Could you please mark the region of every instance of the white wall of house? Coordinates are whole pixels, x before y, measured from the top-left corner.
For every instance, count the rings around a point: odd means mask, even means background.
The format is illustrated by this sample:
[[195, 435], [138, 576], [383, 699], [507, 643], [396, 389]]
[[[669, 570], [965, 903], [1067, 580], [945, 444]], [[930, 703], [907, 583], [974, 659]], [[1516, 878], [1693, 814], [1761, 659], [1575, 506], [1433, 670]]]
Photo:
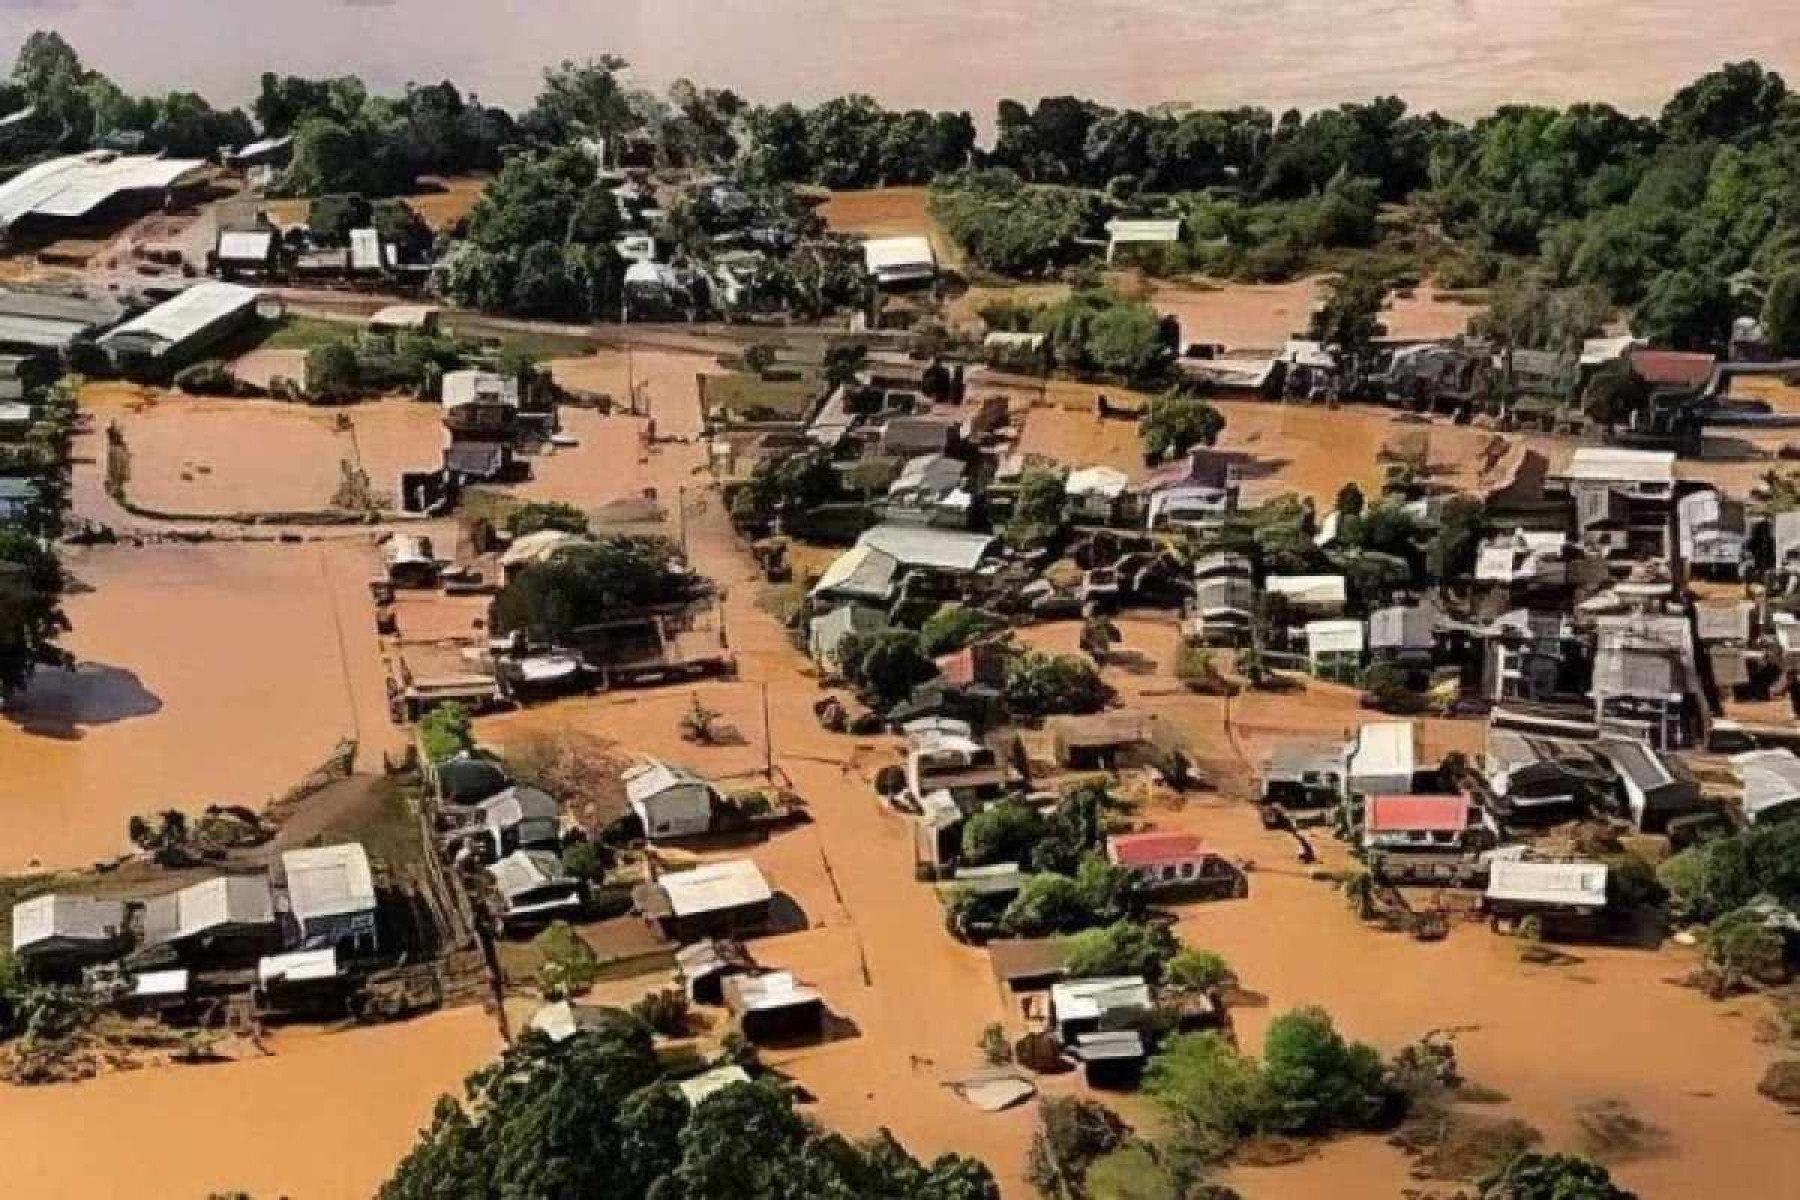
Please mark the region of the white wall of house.
[[714, 791], [704, 783], [694, 782], [678, 785], [640, 801], [633, 801], [632, 806], [643, 824], [648, 840], [703, 835], [711, 829]]

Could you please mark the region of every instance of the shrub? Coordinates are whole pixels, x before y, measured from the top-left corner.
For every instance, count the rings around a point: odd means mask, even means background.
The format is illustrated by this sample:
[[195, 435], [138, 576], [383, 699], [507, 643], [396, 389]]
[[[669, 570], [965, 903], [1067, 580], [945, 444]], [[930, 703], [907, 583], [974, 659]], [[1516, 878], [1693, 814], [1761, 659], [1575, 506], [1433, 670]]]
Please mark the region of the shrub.
[[1009, 665], [1005, 687], [1006, 703], [1016, 715], [1027, 718], [1066, 713], [1075, 714], [1092, 713], [1104, 708], [1112, 693], [1089, 660], [1074, 656], [1054, 656], [1033, 651], [1017, 656]]
[[1742, 909], [1720, 916], [1706, 930], [1703, 941], [1705, 963], [1713, 978], [1713, 990], [1722, 995], [1738, 990], [1753, 981], [1773, 984], [1783, 982], [1787, 975], [1785, 941], [1781, 933], [1770, 927], [1758, 912]]
[[428, 760], [433, 763], [441, 763], [473, 749], [474, 744], [470, 714], [462, 705], [452, 702], [434, 706], [419, 722], [420, 739]]
[[924, 622], [920, 631], [921, 650], [932, 657], [953, 653], [986, 635], [1004, 627], [1005, 623], [1000, 617], [981, 609], [954, 603], [943, 605]]
[[1006, 862], [1027, 863], [1034, 848], [1045, 833], [1045, 821], [1036, 809], [1020, 800], [1005, 799], [988, 807], [968, 818], [963, 827], [961, 847], [963, 863], [974, 866]]
[[342, 401], [356, 398], [361, 392], [361, 369], [356, 351], [350, 341], [340, 339], [319, 344], [307, 351], [305, 377], [307, 394], [314, 399], [329, 401]]
[[560, 1000], [579, 996], [590, 989], [599, 977], [600, 963], [595, 952], [568, 923], [559, 921], [553, 923], [535, 939], [534, 946], [543, 960], [538, 975], [538, 985], [547, 999]]
[[609, 865], [609, 856], [605, 848], [593, 841], [576, 841], [563, 849], [561, 859], [564, 869], [573, 877], [593, 883], [602, 882]]
[[514, 510], [507, 515], [505, 523], [508, 530], [515, 538], [546, 530], [554, 530], [583, 536], [589, 532], [589, 521], [585, 514], [572, 505], [560, 502], [531, 502]]
[[1211, 404], [1193, 398], [1171, 395], [1153, 399], [1139, 429], [1146, 458], [1152, 460], [1180, 457], [1196, 446], [1213, 446], [1226, 426], [1225, 416]]
[[655, 1032], [670, 1037], [682, 1037], [687, 1035], [690, 1007], [686, 994], [678, 987], [650, 992], [635, 1003], [630, 1011]]
[[1077, 978], [1140, 975], [1154, 983], [1162, 980], [1166, 966], [1181, 948], [1167, 925], [1121, 920], [1107, 926], [1078, 932], [1064, 940], [1065, 966], [1070, 976]]
[[1164, 970], [1164, 984], [1172, 989], [1197, 992], [1208, 991], [1225, 986], [1235, 981], [1235, 975], [1224, 958], [1215, 952], [1184, 947], [1169, 960]]

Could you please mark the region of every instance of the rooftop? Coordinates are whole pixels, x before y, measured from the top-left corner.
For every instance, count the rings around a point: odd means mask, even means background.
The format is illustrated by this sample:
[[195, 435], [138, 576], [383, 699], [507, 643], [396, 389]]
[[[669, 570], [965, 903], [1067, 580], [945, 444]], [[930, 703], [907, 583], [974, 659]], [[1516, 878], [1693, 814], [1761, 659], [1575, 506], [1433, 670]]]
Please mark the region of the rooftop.
[[731, 1007], [739, 1013], [770, 1011], [823, 1003], [821, 993], [800, 983], [790, 971], [774, 971], [758, 975], [740, 975], [727, 979], [724, 990]]
[[656, 881], [668, 899], [671, 912], [678, 917], [721, 911], [764, 903], [772, 899], [773, 893], [766, 879], [755, 863], [745, 859], [700, 864], [691, 870], [665, 873]]
[[133, 191], [163, 190], [186, 182], [205, 168], [203, 159], [171, 159], [148, 156], [120, 155], [103, 150], [56, 158], [28, 168], [0, 186], [0, 229], [31, 215], [59, 218], [82, 218], [117, 195]]
[[124, 339], [144, 339], [161, 347], [178, 345], [209, 329], [217, 323], [252, 308], [262, 295], [258, 290], [234, 284], [203, 281], [104, 335], [100, 341], [108, 345]]
[[360, 843], [345, 843], [333, 846], [290, 850], [282, 855], [290, 908], [294, 916], [303, 923], [319, 918], [369, 912], [377, 907], [372, 872], [366, 852]]
[[1384, 795], [1369, 798], [1365, 812], [1365, 827], [1371, 833], [1394, 832], [1433, 832], [1460, 833], [1469, 826], [1470, 806], [1467, 798], [1461, 795]]
[[107, 942], [120, 937], [125, 927], [125, 905], [118, 901], [51, 893], [24, 901], [14, 906], [12, 912], [12, 950], [18, 952], [47, 941], [63, 939], [92, 942]]
[[655, 758], [648, 758], [643, 762], [626, 769], [622, 774], [628, 800], [633, 803], [641, 802], [675, 788], [690, 785], [711, 786], [706, 778], [686, 767], [674, 766]]
[[1083, 979], [1056, 983], [1051, 990], [1051, 1006], [1059, 1023], [1077, 1020], [1096, 1020], [1111, 1012], [1149, 1009], [1151, 1005], [1150, 989], [1146, 981], [1138, 976]]
[[991, 535], [894, 524], [883, 524], [864, 531], [857, 545], [881, 552], [905, 567], [922, 567], [948, 571], [973, 571], [987, 554], [994, 541]]
[[1486, 896], [1490, 900], [1603, 909], [1606, 903], [1607, 866], [1590, 863], [1553, 863], [1500, 859], [1492, 862]]
[[1107, 843], [1107, 857], [1118, 866], [1141, 867], [1201, 859], [1210, 856], [1200, 838], [1186, 833], [1153, 831], [1141, 833], [1110, 836]]

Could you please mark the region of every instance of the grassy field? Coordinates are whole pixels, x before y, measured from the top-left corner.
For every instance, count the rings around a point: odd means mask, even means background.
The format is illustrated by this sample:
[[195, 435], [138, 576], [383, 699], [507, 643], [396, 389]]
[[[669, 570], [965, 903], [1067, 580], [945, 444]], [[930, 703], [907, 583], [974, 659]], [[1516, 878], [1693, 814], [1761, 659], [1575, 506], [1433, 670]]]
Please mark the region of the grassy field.
[[820, 383], [815, 372], [802, 371], [799, 378], [764, 378], [741, 372], [725, 375], [708, 375], [703, 377], [703, 402], [710, 411], [739, 420], [801, 419], [807, 415], [818, 396]]

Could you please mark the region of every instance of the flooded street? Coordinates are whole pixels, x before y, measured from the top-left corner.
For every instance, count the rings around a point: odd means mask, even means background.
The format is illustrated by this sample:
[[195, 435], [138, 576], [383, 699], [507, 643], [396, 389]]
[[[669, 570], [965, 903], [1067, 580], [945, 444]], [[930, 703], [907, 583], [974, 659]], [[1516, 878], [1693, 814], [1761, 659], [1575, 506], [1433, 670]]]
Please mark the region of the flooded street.
[[240, 0], [227, 24], [207, 0], [62, 0], [0, 6], [0, 43], [8, 50], [49, 16], [91, 63], [133, 89], [193, 87], [224, 103], [248, 99], [265, 69], [315, 77], [357, 73], [381, 90], [449, 78], [493, 103], [525, 105], [536, 93], [542, 67], [569, 58], [621, 53], [652, 86], [685, 77], [768, 101], [868, 92], [891, 105], [967, 108], [989, 126], [997, 98], [1073, 94], [1138, 106], [1167, 102], [1315, 107], [1388, 93], [1465, 118], [1509, 101], [1604, 100], [1639, 111], [1658, 109], [1672, 90], [1724, 61], [1754, 57], [1791, 75], [1800, 64], [1800, 10], [1774, 0], [1639, 0], [1437, 0], [1253, 4], [1235, 0], [1099, 0], [1076, 6], [1053, 0], [1006, 0], [978, 5], [932, 0], [902, 5], [843, 5], [814, 0], [760, 0], [722, 5], [704, 0], [537, 0], [525, 21], [515, 9], [474, 0], [367, 0], [335, 6], [328, 21], [311, 5]]

